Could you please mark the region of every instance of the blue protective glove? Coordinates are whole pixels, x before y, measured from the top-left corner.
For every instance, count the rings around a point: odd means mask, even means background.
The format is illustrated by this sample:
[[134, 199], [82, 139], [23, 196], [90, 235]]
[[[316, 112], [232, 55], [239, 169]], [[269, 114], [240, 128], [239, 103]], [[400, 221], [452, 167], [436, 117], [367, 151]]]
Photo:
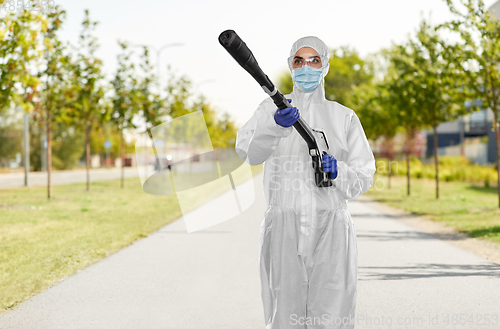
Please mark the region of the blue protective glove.
[[[277, 110], [274, 116], [275, 122], [279, 125], [286, 128], [291, 126], [299, 119], [300, 115], [300, 114], [297, 108], [293, 107], [292, 107], [287, 108], [282, 110], [278, 109]], [[291, 102], [291, 99], [288, 99], [289, 102]]]
[[337, 160], [331, 155], [327, 154], [323, 154], [322, 158], [323, 162], [323, 171], [328, 172], [330, 172], [330, 176], [331, 180], [336, 178], [338, 174], [337, 167]]

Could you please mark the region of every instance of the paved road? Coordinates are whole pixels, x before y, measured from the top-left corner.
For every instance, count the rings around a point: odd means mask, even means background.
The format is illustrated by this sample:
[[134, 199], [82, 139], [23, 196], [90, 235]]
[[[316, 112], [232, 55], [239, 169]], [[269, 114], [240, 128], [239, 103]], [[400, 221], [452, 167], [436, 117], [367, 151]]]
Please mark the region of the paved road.
[[[52, 172], [51, 179], [53, 185], [60, 185], [86, 182], [86, 170], [67, 170], [65, 171], [56, 171]], [[90, 169], [90, 177], [91, 181], [108, 180], [121, 178], [121, 168], [110, 168], [108, 169], [105, 168], [101, 169]], [[8, 188], [24, 186], [24, 172], [20, 173], [16, 173], [0, 174], [0, 188]], [[47, 184], [47, 172], [29, 172], [29, 186], [43, 186]], [[125, 167], [125, 177], [127, 178], [140, 176], [136, 167]]]
[[[70, 329], [111, 329], [164, 328], [229, 329], [264, 328], [263, 312], [260, 297], [257, 257], [258, 232], [265, 207], [262, 191], [262, 174], [255, 177], [257, 196], [254, 205], [240, 216], [204, 231], [187, 234], [183, 220], [179, 220], [142, 239], [37, 295], [10, 311], [0, 315], [0, 329]], [[500, 325], [453, 325], [454, 321], [460, 322], [460, 313], [468, 316], [464, 319], [485, 323], [485, 317], [500, 316], [500, 273], [498, 265], [408, 225], [404, 220], [383, 212], [367, 198], [363, 196], [349, 204], [358, 238], [359, 274], [356, 328], [499, 328]], [[398, 321], [407, 321], [407, 325], [397, 325]], [[203, 208], [197, 211], [203, 217]]]

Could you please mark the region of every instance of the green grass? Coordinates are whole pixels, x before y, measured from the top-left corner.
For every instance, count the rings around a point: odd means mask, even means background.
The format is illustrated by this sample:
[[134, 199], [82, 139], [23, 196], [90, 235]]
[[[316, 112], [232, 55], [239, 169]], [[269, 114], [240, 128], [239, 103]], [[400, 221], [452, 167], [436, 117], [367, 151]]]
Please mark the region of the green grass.
[[[11, 189], [0, 189], [0, 313], [14, 306], [65, 278], [146, 236], [178, 218], [182, 215], [176, 196], [157, 196], [146, 194], [142, 190], [139, 178], [125, 180], [125, 188], [121, 189], [119, 180], [95, 182], [91, 183], [91, 191], [85, 191], [85, 184], [76, 184], [53, 187], [53, 199], [49, 201], [46, 197], [46, 187], [35, 187]], [[223, 184], [211, 184], [209, 189], [204, 193], [193, 195], [192, 210], [228, 190]], [[251, 177], [235, 172], [233, 176], [236, 185]], [[254, 175], [263, 170], [261, 166], [256, 166], [251, 168]]]
[[439, 199], [436, 199], [436, 189], [435, 180], [429, 179], [411, 179], [410, 196], [407, 196], [406, 176], [391, 176], [391, 188], [388, 187], [388, 178], [375, 173], [373, 186], [366, 195], [394, 207], [402, 209], [417, 215], [421, 215], [431, 220], [440, 222], [470, 236], [494, 242], [500, 244], [500, 213], [498, 205], [498, 196], [496, 187], [492, 188], [479, 187], [463, 182], [439, 182]]

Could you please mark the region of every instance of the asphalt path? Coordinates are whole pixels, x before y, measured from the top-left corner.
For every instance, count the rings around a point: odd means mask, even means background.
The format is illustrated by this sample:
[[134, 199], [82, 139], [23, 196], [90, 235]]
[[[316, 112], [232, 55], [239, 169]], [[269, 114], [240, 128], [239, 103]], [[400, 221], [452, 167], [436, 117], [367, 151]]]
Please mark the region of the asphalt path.
[[[61, 185], [86, 182], [86, 170], [81, 169], [77, 170], [52, 171], [51, 180], [52, 185]], [[90, 177], [91, 181], [96, 181], [117, 179], [121, 178], [121, 168], [104, 168], [100, 169], [90, 169]], [[12, 188], [24, 186], [24, 172], [20, 172], [18, 173], [6, 173], [0, 174], [0, 188]], [[42, 186], [47, 185], [47, 172], [30, 172], [28, 176], [28, 186]], [[137, 177], [140, 176], [136, 167], [125, 167], [125, 178]]]
[[[262, 190], [262, 174], [254, 177], [256, 196], [254, 204], [241, 215], [203, 231], [187, 234], [183, 218], [176, 221], [34, 296], [17, 307], [0, 315], [0, 329], [43, 329], [68, 328], [109, 329], [166, 328], [227, 329], [265, 328], [262, 308], [258, 267], [258, 237], [261, 221], [266, 207]], [[355, 323], [358, 328], [500, 328], [500, 266], [469, 251], [464, 250], [434, 234], [427, 233], [411, 225], [401, 216], [396, 216], [387, 208], [383, 209], [366, 196], [348, 202], [358, 239], [358, 259], [359, 275]], [[204, 216], [204, 206], [194, 211], [200, 216]]]

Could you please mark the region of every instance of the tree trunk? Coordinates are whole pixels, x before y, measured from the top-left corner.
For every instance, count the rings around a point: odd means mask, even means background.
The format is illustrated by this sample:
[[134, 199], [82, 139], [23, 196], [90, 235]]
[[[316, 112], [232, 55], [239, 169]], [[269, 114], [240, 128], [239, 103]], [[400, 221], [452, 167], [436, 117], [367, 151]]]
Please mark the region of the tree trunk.
[[124, 179], [125, 155], [125, 146], [123, 128], [121, 131], [121, 160], [122, 158], [121, 165], [121, 188], [124, 188]]
[[29, 175], [30, 169], [30, 150], [29, 152], [30, 145], [29, 124], [29, 114], [25, 111], [23, 111], [24, 120], [23, 139], [24, 143], [23, 144], [23, 149], [24, 177], [24, 186], [28, 186]]
[[89, 143], [90, 128], [91, 128], [89, 124], [87, 124], [85, 134], [86, 134], [85, 139], [86, 159], [86, 190], [89, 191], [90, 189], [90, 142]]
[[408, 151], [406, 155], [407, 163], [407, 195], [410, 196], [410, 154]]
[[391, 161], [389, 158], [389, 167], [388, 182], [388, 189], [391, 189], [391, 178], [392, 174], [391, 169]]
[[437, 126], [433, 126], [434, 138], [434, 152], [435, 158], [436, 178], [436, 199], [440, 198], [439, 197], [439, 184], [438, 165], [438, 149], [437, 130]]
[[500, 170], [499, 166], [500, 158], [500, 144], [498, 116], [498, 108], [497, 104], [498, 100], [496, 94], [496, 90], [495, 81], [490, 73], [489, 75], [491, 86], [492, 95], [491, 102], [493, 103], [491, 107], [493, 111], [494, 115], [494, 124], [496, 144], [496, 149], [497, 157], [496, 161], [497, 167], [497, 192], [499, 200], [499, 209], [500, 207], [500, 173], [499, 175]]
[[391, 137], [388, 141], [388, 154], [389, 164], [388, 183], [388, 189], [391, 189], [391, 180], [392, 172], [391, 163], [394, 158], [394, 137]]
[[497, 177], [498, 175], [497, 184], [497, 192], [499, 199], [499, 209], [500, 207], [500, 174], [498, 174], [500, 171], [499, 172], [500, 154], [500, 137], [498, 123], [498, 114], [496, 110], [494, 112], [494, 126], [496, 141], [497, 159]]
[[51, 182], [51, 168], [52, 164], [51, 157], [51, 128], [50, 123], [51, 119], [50, 116], [50, 112], [51, 111], [47, 110], [46, 124], [46, 128], [47, 152], [47, 191], [48, 199], [50, 200], [52, 195]]
[[416, 130], [414, 127], [410, 127], [407, 131], [406, 149], [407, 175], [407, 195], [410, 196], [410, 187], [411, 177], [410, 168], [411, 166], [410, 161], [412, 153], [413, 153], [416, 135]]

